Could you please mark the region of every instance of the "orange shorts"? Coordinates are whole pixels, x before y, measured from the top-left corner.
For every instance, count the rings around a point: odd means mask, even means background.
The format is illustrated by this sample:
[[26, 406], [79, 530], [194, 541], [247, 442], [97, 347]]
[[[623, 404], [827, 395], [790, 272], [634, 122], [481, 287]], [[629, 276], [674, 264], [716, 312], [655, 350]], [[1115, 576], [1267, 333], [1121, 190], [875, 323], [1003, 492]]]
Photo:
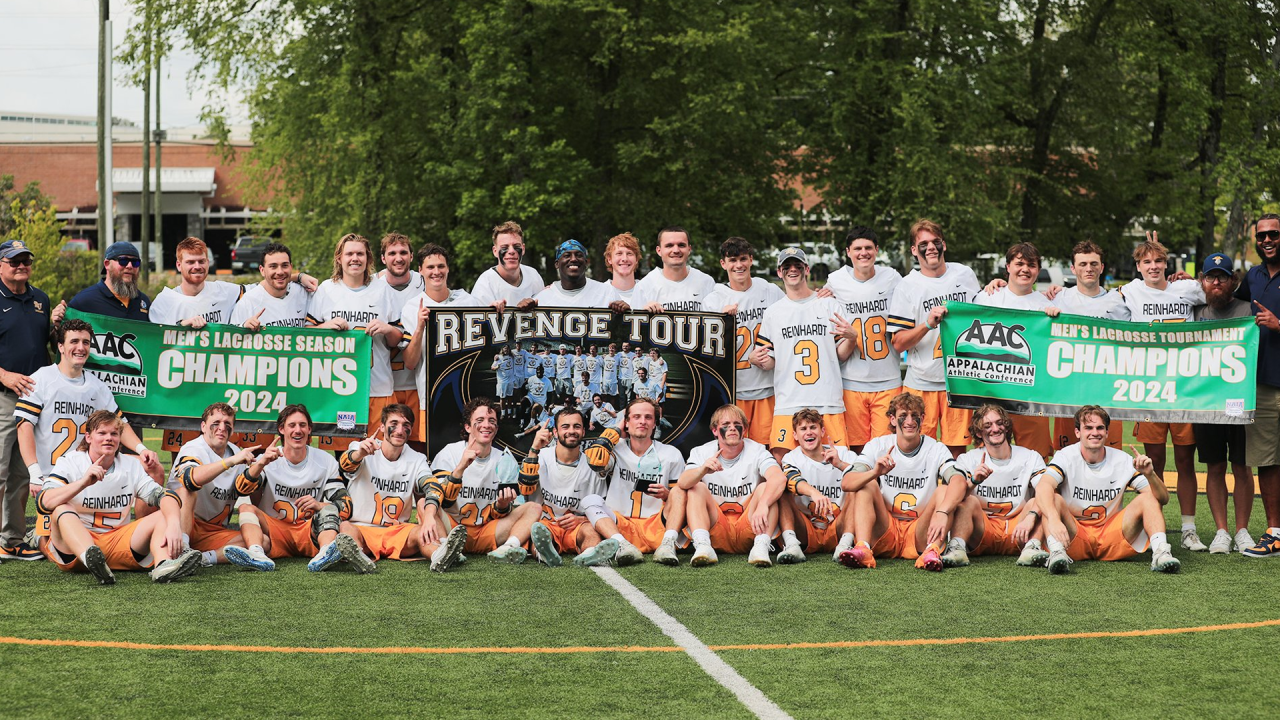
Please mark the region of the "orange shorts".
[[463, 553], [468, 554], [487, 553], [497, 549], [495, 522], [491, 521], [479, 526], [466, 525], [467, 539]]
[[1051, 434], [1051, 417], [1046, 417], [1015, 415], [1011, 414], [1016, 444], [1036, 452], [1042, 456], [1046, 461], [1052, 457], [1054, 451]]
[[822, 519], [821, 527], [814, 525], [814, 519], [797, 511], [798, 520], [803, 523], [807, 536], [807, 541], [805, 549], [805, 553], [828, 552], [833, 552], [840, 538], [840, 510], [836, 507], [834, 519], [829, 521]]
[[1013, 533], [1014, 525], [1005, 516], [995, 517], [987, 515], [985, 519], [985, 528], [982, 540], [971, 552], [975, 555], [1019, 555], [1022, 549], [1013, 541]]
[[1133, 436], [1138, 442], [1156, 444], [1165, 444], [1167, 435], [1172, 435], [1173, 444], [1183, 446], [1195, 444], [1194, 432], [1191, 423], [1138, 422], [1134, 427]]
[[[381, 412], [387, 406], [397, 402], [395, 395], [380, 397], [369, 397], [368, 423], [365, 437], [371, 437], [381, 425]], [[357, 438], [329, 436], [316, 436], [318, 440], [316, 447], [321, 450], [342, 452], [347, 450], [352, 440]]]
[[901, 393], [901, 387], [889, 390], [870, 392], [858, 392], [845, 389], [843, 393], [846, 439], [850, 447], [865, 445], [870, 439], [889, 434], [889, 419], [886, 413], [891, 399]]
[[917, 518], [902, 519], [895, 517], [891, 517], [887, 528], [883, 535], [875, 541], [872, 547], [873, 555], [877, 557], [915, 559], [919, 556], [916, 546], [916, 530]]
[[[720, 552], [738, 554], [746, 552], [751, 547], [749, 520], [746, 512], [725, 512], [718, 509], [715, 522], [709, 530], [713, 548]], [[748, 536], [747, 541], [743, 543], [740, 529], [741, 525], [746, 525]]]
[[[117, 528], [101, 533], [91, 533], [94, 543], [102, 550], [109, 568], [122, 571], [147, 569], [150, 565], [143, 565], [135, 555], [130, 546], [139, 521], [135, 520]], [[40, 538], [40, 548], [46, 558], [58, 566], [62, 571], [67, 572], [85, 569], [79, 557], [62, 551], [54, 545], [52, 538]]]
[[239, 531], [230, 529], [218, 524], [210, 523], [197, 517], [194, 521], [190, 536], [190, 547], [200, 551], [215, 551], [229, 545], [235, 545], [244, 546], [244, 541]]
[[[792, 449], [797, 446], [794, 438], [793, 421], [791, 415], [778, 415], [774, 414], [767, 446], [771, 449], [778, 448]], [[823, 414], [823, 423], [827, 439], [830, 444], [847, 446], [846, 438], [845, 415], [841, 414]]]
[[769, 397], [753, 400], [735, 400], [735, 405], [745, 413], [748, 424], [748, 438], [767, 446], [774, 414], [774, 396]]
[[635, 518], [627, 517], [615, 512], [615, 520], [620, 533], [643, 553], [652, 553], [658, 548], [666, 530], [665, 520], [660, 512], [646, 518]]
[[1132, 543], [1124, 538], [1122, 521], [1124, 515], [1123, 511], [1097, 524], [1077, 522], [1077, 533], [1066, 549], [1069, 556], [1074, 560], [1118, 561], [1133, 556], [1146, 550], [1149, 545], [1149, 537], [1142, 530]]
[[415, 523], [402, 523], [397, 525], [387, 526], [377, 526], [355, 525], [368, 551], [369, 557], [375, 561], [386, 558], [400, 560], [420, 560], [422, 557], [405, 558], [405, 547], [411, 538], [411, 534], [419, 530], [420, 526]]
[[571, 530], [563, 530], [554, 520], [544, 520], [541, 522], [549, 528], [556, 546], [562, 554], [572, 553], [576, 554], [580, 552], [577, 539], [578, 533], [583, 525], [588, 525], [588, 522], [575, 527]]
[[270, 540], [271, 547], [269, 553], [270, 558], [297, 557], [313, 557], [319, 550], [311, 538], [311, 520], [291, 522], [268, 516], [264, 517], [265, 513], [259, 513], [263, 528]]
[[903, 386], [903, 391], [922, 397], [925, 405], [925, 417], [922, 429], [922, 433], [933, 437], [948, 446], [968, 446], [971, 441], [969, 430], [972, 410], [949, 407], [946, 391], [923, 391]]
[[[1059, 417], [1054, 419], [1053, 432], [1053, 445], [1055, 450], [1060, 450], [1079, 441], [1075, 433], [1074, 417]], [[1123, 425], [1121, 421], [1112, 420], [1109, 426], [1108, 438], [1106, 444], [1110, 447], [1117, 449], [1122, 449], [1123, 433]]]

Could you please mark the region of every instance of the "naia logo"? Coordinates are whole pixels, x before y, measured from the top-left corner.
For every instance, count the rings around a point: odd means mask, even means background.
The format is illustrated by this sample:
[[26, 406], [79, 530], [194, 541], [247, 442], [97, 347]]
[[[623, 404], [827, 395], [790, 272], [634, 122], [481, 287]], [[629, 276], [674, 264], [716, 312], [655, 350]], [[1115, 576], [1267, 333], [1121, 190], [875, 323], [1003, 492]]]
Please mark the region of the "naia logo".
[[1036, 368], [1032, 363], [1031, 349], [1023, 333], [1025, 327], [1017, 324], [1005, 326], [1002, 322], [986, 323], [975, 319], [970, 327], [959, 334], [955, 342], [954, 353], [946, 359], [946, 372], [948, 377], [978, 380], [987, 383], [1003, 383], [1028, 386], [1034, 385]]

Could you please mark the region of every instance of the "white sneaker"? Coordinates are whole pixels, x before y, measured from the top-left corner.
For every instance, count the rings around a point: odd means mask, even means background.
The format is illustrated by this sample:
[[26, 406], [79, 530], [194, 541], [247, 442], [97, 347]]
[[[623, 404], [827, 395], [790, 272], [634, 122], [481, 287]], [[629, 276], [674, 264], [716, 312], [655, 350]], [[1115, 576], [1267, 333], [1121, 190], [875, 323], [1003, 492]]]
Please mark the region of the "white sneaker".
[[270, 559], [260, 547], [256, 546], [248, 549], [235, 546], [226, 546], [223, 551], [229, 562], [240, 567], [261, 571], [274, 571], [276, 567], [274, 561]]
[[1048, 569], [1051, 574], [1066, 574], [1069, 569], [1069, 565], [1073, 562], [1067, 554], [1064, 549], [1050, 551], [1046, 562]]
[[966, 548], [960, 544], [958, 539], [953, 538], [949, 540], [945, 551], [941, 556], [944, 567], [967, 567], [970, 563]]
[[376, 572], [376, 563], [364, 553], [352, 536], [345, 533], [339, 533], [333, 542], [343, 560], [352, 565], [360, 575]]
[[777, 554], [777, 561], [781, 564], [798, 564], [806, 561], [800, 542], [793, 542], [785, 545], [782, 551]]
[[1231, 549], [1232, 539], [1229, 533], [1224, 529], [1218, 529], [1214, 537], [1209, 545], [1209, 554], [1229, 554]]
[[454, 566], [461, 555], [467, 539], [466, 527], [460, 524], [450, 530], [444, 541], [431, 556], [430, 569], [435, 572], [442, 573]]
[[748, 556], [748, 562], [754, 566], [762, 568], [768, 568], [772, 566], [772, 562], [769, 556], [769, 545], [765, 543], [756, 543], [753, 547]]
[[1171, 547], [1168, 543], [1164, 543], [1159, 546], [1152, 548], [1152, 561], [1151, 570], [1164, 573], [1177, 573], [1180, 569], [1180, 562], [1177, 558], [1173, 556]]
[[1208, 548], [1200, 539], [1195, 529], [1184, 529], [1181, 533], [1182, 538], [1181, 543], [1182, 548], [1186, 549], [1193, 552], [1203, 552]]
[[695, 544], [695, 550], [691, 559], [691, 565], [694, 567], [703, 567], [718, 564], [718, 558], [714, 548], [709, 544]]
[[669, 566], [678, 566], [679, 562], [674, 539], [664, 539], [656, 550], [653, 555], [655, 562]]
[[1240, 528], [1234, 536], [1234, 546], [1236, 551], [1241, 553], [1248, 548], [1254, 547], [1255, 543], [1247, 528]]
[[1022, 550], [1016, 562], [1017, 565], [1031, 567], [1041, 567], [1045, 565], [1050, 554], [1043, 549], [1038, 540], [1029, 540]]
[[619, 544], [618, 549], [614, 557], [614, 561], [619, 567], [632, 565], [642, 563], [644, 559], [643, 554], [630, 542], [624, 539]]
[[833, 553], [832, 558], [833, 562], [839, 562], [839, 558], [842, 553], [852, 548], [854, 542], [841, 539], [838, 543]]

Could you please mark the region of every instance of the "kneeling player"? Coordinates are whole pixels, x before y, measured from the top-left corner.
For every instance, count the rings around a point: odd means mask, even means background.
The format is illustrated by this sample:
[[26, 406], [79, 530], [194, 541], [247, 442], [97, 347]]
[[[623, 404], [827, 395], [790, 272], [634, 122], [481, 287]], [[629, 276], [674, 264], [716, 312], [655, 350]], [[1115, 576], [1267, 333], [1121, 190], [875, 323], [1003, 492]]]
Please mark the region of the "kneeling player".
[[406, 445], [413, 436], [414, 412], [405, 404], [391, 404], [382, 409], [379, 428], [383, 441], [371, 437], [352, 445], [339, 459], [340, 468], [347, 479], [351, 505], [351, 517], [341, 523], [340, 530], [351, 537], [374, 561], [384, 558], [403, 560], [430, 557], [432, 571], [443, 572], [457, 562], [466, 540], [466, 529], [459, 525], [449, 532], [441, 521], [419, 524], [408, 522], [417, 495], [420, 521], [425, 518], [425, 495], [434, 480], [426, 457]]
[[242, 471], [241, 466], [251, 463], [258, 446], [241, 449], [228, 441], [234, 433], [235, 409], [226, 403], [213, 403], [202, 414], [200, 436], [186, 443], [179, 449], [169, 477], [169, 489], [177, 493], [182, 502], [182, 528], [190, 547], [201, 552], [203, 565], [227, 562], [253, 569], [267, 571], [275, 569], [275, 563], [260, 550], [250, 552], [240, 532], [230, 528], [228, 523], [236, 502], [235, 480]]
[[1034, 502], [1034, 482], [1045, 467], [1042, 455], [1028, 447], [1011, 445], [1015, 437], [1015, 422], [1000, 405], [986, 404], [974, 413], [969, 435], [982, 445], [956, 458], [956, 466], [965, 479], [951, 482], [939, 503], [933, 521], [939, 521], [946, 513], [954, 516], [950, 540], [941, 558], [946, 567], [968, 566], [969, 548], [977, 555], [1018, 555], [1017, 564], [1028, 566], [1042, 565], [1049, 555], [1042, 548], [1043, 531]]
[[716, 550], [739, 554], [750, 545], [749, 562], [758, 567], [770, 567], [772, 562], [769, 556], [771, 541], [778, 531], [778, 502], [786, 488], [786, 479], [780, 466], [765, 446], [747, 438], [748, 426], [745, 413], [735, 405], [726, 405], [716, 409], [711, 418], [711, 428], [716, 440], [694, 448], [689, 455], [687, 468], [679, 477], [679, 487], [687, 493], [686, 512], [695, 551], [690, 563], [696, 567], [716, 564]]
[[[1057, 452], [1036, 484], [1037, 500], [1043, 519], [1049, 552], [1048, 567], [1052, 574], [1065, 574], [1071, 561], [1082, 559], [1111, 561], [1127, 558], [1151, 548], [1153, 571], [1174, 573], [1180, 570], [1180, 561], [1174, 557], [1165, 535], [1166, 527], [1162, 507], [1169, 501], [1169, 493], [1149, 457], [1135, 452], [1133, 457], [1106, 445], [1110, 422], [1109, 414], [1098, 405], [1083, 406], [1075, 415], [1076, 432], [1080, 441]], [[1139, 494], [1126, 506], [1122, 506], [1126, 487], [1133, 487]]]
[[805, 552], [832, 552], [833, 561], [838, 561], [839, 554], [854, 545], [853, 512], [842, 512], [846, 496], [841, 487], [842, 476], [857, 460], [857, 455], [846, 447], [823, 443], [825, 433], [822, 414], [812, 409], [805, 409], [793, 414], [793, 432], [797, 447], [783, 456], [783, 467], [787, 477], [788, 492], [784, 497], [780, 517], [784, 547], [778, 554], [779, 563], [803, 562]]
[[[856, 545], [839, 556], [839, 561], [850, 568], [875, 567], [875, 557], [916, 559], [916, 567], [939, 572], [944, 566], [940, 557], [941, 540], [928, 538], [931, 533], [944, 539], [951, 528], [952, 516], [937, 509], [938, 495], [934, 490], [959, 475], [948, 447], [922, 434], [925, 406], [919, 395], [903, 392], [890, 401], [888, 413], [897, 434], [873, 438], [865, 447], [856, 464], [844, 476], [841, 488], [846, 492], [854, 493], [854, 531]], [[924, 523], [918, 522], [921, 517], [931, 519]]]
[[[113, 570], [139, 570], [154, 565], [149, 575], [155, 582], [169, 582], [195, 572], [201, 560], [199, 551], [182, 549], [181, 502], [175, 494], [163, 489], [164, 475], [160, 463], [151, 456], [142, 461], [118, 453], [123, 422], [111, 411], [94, 411], [87, 420], [85, 433], [76, 450], [63, 455], [43, 484], [37, 499], [38, 509], [51, 517], [50, 537], [41, 539], [42, 552], [65, 572], [85, 568], [102, 584], [114, 584]], [[161, 510], [129, 523], [127, 518], [136, 498]]]
[[263, 551], [272, 558], [291, 557], [311, 557], [307, 570], [320, 573], [340, 560], [348, 561], [361, 573], [373, 572], [376, 567], [351, 536], [340, 532], [340, 515], [350, 515], [350, 499], [337, 462], [330, 454], [310, 446], [312, 422], [305, 405], [288, 405], [278, 414], [277, 429], [284, 441], [283, 450], [274, 440], [236, 480], [237, 493], [245, 496], [256, 495], [256, 503], [243, 502], [239, 504], [241, 532], [251, 552]]
[[531, 527], [539, 520], [542, 509], [536, 502], [512, 506], [517, 496], [519, 468], [510, 451], [492, 446], [498, 431], [499, 403], [485, 397], [477, 397], [468, 402], [463, 411], [463, 430], [467, 439], [449, 444], [439, 452], [432, 463], [436, 484], [426, 492], [418, 521], [424, 527], [442, 527], [447, 512], [449, 523], [466, 528], [465, 553], [485, 552], [493, 560], [520, 563], [528, 557], [524, 545], [529, 543]]

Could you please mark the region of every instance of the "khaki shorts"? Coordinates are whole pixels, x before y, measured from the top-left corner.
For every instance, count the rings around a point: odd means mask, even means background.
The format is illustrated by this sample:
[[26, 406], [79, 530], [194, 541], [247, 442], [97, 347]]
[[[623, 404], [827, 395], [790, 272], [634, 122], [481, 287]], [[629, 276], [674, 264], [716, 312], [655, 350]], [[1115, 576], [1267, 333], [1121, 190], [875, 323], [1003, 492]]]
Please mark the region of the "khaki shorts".
[[1257, 384], [1255, 422], [1245, 426], [1245, 460], [1247, 465], [1257, 468], [1280, 465], [1280, 389], [1269, 385]]

